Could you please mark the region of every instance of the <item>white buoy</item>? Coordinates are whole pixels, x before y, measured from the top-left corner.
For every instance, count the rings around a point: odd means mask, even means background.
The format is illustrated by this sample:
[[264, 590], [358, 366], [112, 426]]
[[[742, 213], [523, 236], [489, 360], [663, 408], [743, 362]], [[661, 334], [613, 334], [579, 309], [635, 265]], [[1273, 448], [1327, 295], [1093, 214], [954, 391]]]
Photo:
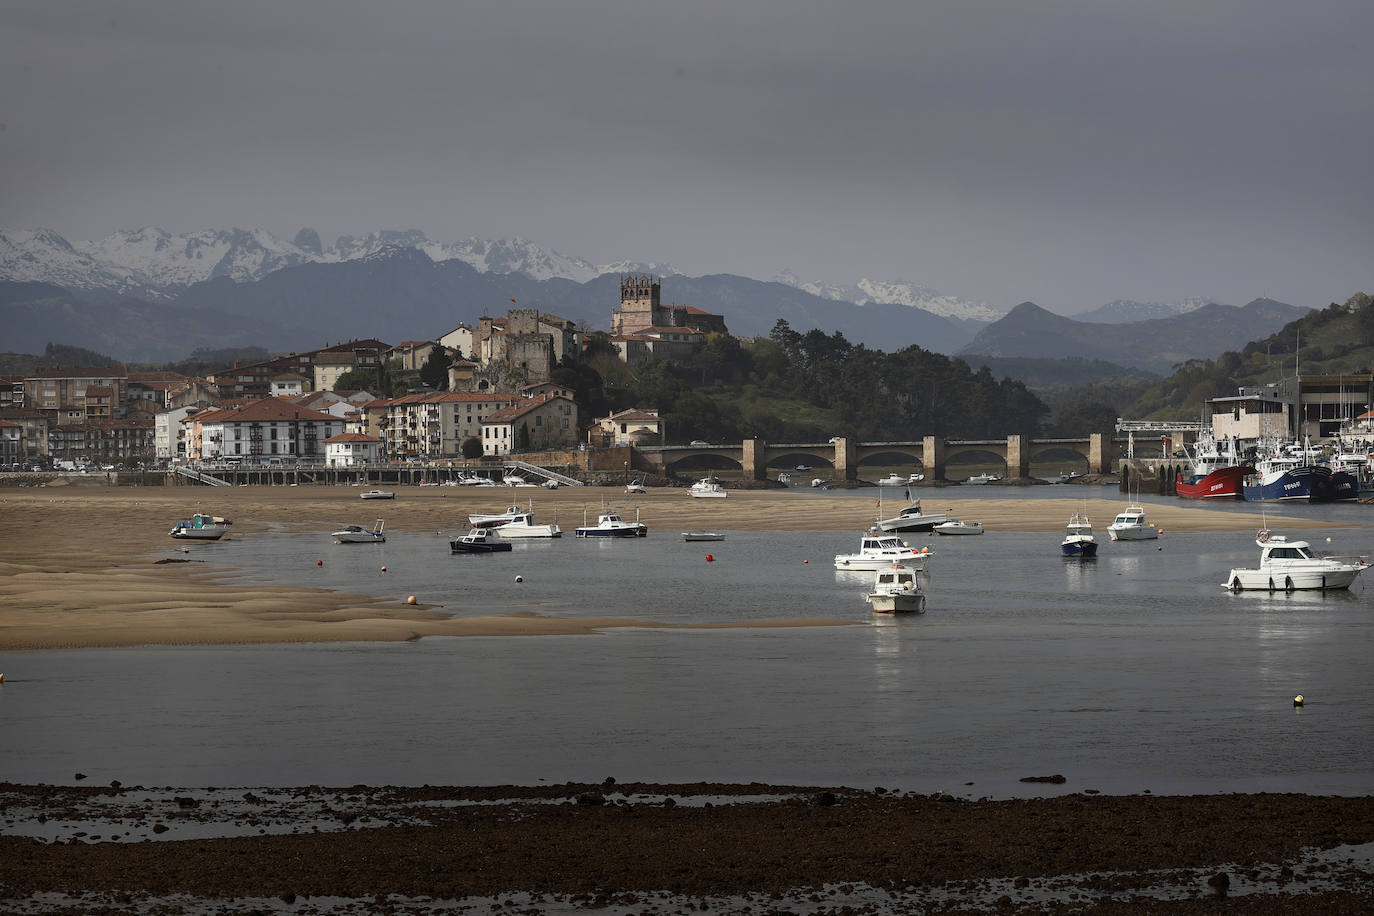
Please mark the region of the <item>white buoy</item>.
[[417, 600], [416, 596], [412, 595], [408, 597], [407, 602], [408, 605], [417, 605]]
[[1293, 700], [1294, 707], [1302, 707], [1304, 704], [1304, 696], [1300, 694], [1295, 696]]
[[523, 576], [519, 575], [517, 575], [514, 580], [518, 583], [522, 583], [523, 581]]

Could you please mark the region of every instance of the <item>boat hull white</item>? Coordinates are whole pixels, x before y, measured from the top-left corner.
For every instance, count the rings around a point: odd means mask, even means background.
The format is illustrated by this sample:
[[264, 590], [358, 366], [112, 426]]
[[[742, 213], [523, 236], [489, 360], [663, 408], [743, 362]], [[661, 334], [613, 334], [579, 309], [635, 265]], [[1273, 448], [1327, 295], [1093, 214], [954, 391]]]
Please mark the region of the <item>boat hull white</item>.
[[698, 542], [721, 541], [725, 540], [725, 535], [717, 532], [694, 531], [681, 533], [685, 542]]
[[882, 570], [896, 564], [918, 571], [924, 571], [928, 554], [913, 553], [879, 556], [853, 555], [836, 555], [834, 564], [837, 571], [861, 571], [870, 572]]
[[171, 537], [177, 539], [212, 540], [218, 540], [226, 533], [224, 528], [174, 528], [170, 533]]
[[494, 532], [504, 539], [538, 538], [560, 538], [562, 533], [558, 525], [552, 525], [511, 523], [494, 528]]
[[934, 531], [937, 535], [951, 536], [960, 536], [981, 535], [985, 532], [980, 522], [964, 523], [956, 521], [951, 521], [935, 526]]
[[1117, 527], [1116, 525], [1112, 525], [1107, 528], [1111, 541], [1130, 541], [1154, 539], [1158, 539], [1158, 531], [1153, 525]]
[[866, 599], [871, 606], [873, 611], [879, 613], [912, 613], [919, 614], [925, 612], [925, 595], [920, 592], [913, 592], [908, 594], [884, 593], [876, 593], [868, 595]]
[[1269, 591], [1317, 590], [1336, 590], [1348, 588], [1367, 566], [1332, 563], [1329, 568], [1305, 570], [1257, 569], [1232, 569], [1223, 586], [1234, 591], [1248, 590]]

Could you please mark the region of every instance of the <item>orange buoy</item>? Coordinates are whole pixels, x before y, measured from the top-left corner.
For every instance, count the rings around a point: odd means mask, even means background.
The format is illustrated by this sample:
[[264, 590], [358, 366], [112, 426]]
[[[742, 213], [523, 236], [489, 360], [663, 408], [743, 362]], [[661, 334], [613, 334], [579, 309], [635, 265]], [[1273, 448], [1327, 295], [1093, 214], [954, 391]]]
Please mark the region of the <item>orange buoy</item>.
[[408, 597], [407, 602], [408, 605], [417, 605], [417, 600], [416, 596], [412, 595]]

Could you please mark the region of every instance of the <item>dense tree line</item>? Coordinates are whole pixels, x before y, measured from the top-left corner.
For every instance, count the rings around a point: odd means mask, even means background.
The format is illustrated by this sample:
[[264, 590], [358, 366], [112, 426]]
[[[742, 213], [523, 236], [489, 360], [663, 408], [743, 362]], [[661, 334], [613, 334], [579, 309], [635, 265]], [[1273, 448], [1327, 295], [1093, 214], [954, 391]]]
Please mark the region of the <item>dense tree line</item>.
[[985, 367], [975, 371], [965, 362], [911, 346], [889, 354], [851, 343], [841, 333], [797, 332], [780, 319], [769, 336], [746, 344], [726, 334], [710, 334], [695, 358], [683, 363], [654, 360], [626, 367], [612, 356], [601, 360], [592, 352], [580, 367], [564, 366], [555, 378], [576, 387], [583, 407], [595, 416], [630, 407], [657, 407], [666, 420], [670, 441], [735, 441], [752, 436], [772, 441], [821, 441], [839, 434], [871, 441], [912, 439], [929, 434], [953, 438], [999, 438], [1014, 433], [1037, 434], [1049, 409], [1019, 381], [995, 378]]

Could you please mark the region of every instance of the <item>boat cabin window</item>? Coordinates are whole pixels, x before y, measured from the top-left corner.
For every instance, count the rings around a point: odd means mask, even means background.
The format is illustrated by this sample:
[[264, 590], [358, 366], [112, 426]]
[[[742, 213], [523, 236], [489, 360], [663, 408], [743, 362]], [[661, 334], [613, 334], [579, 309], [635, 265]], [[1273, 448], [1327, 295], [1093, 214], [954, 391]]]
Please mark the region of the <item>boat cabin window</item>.
[[1313, 559], [1314, 557], [1309, 548], [1301, 547], [1275, 547], [1270, 550], [1269, 557], [1272, 559]]

